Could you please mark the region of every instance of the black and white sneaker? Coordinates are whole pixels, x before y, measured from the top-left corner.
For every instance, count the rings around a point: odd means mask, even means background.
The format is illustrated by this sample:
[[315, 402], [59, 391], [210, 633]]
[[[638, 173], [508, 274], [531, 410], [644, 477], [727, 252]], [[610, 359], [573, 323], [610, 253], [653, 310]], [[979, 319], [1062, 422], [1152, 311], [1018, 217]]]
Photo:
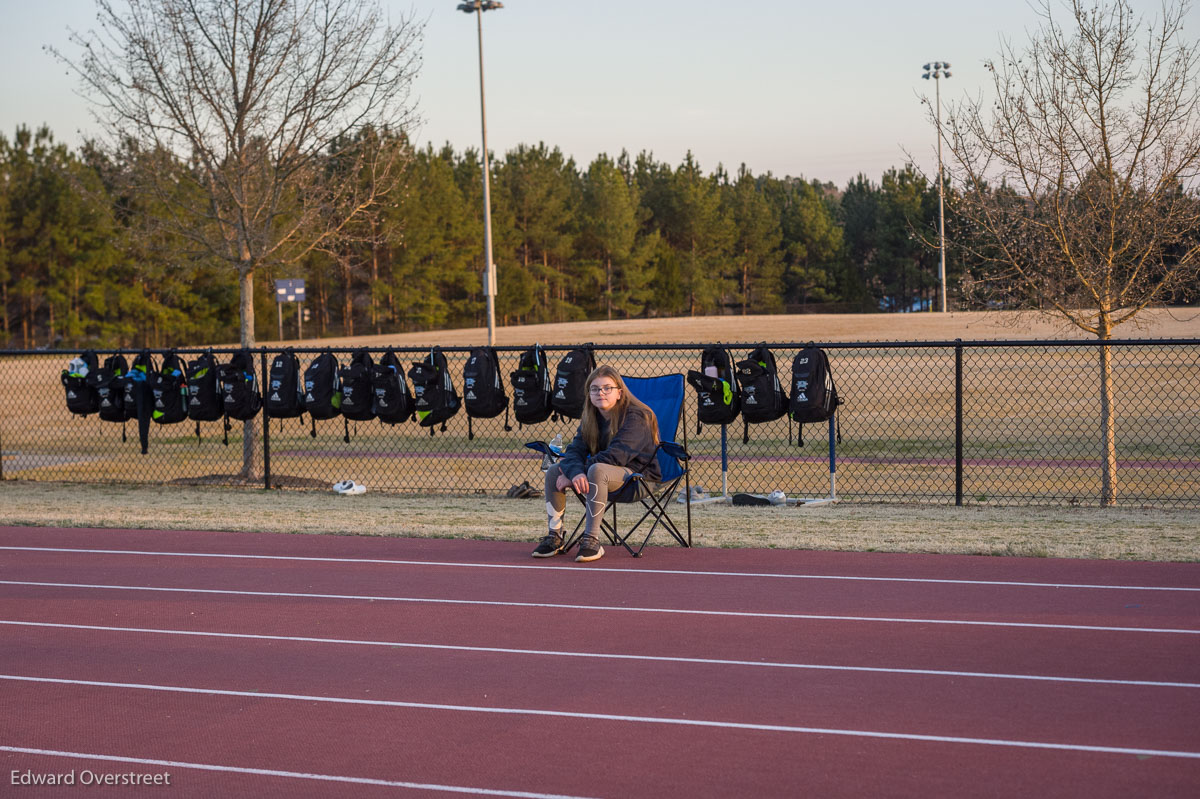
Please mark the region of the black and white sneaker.
[[531, 554], [536, 558], [543, 558], [555, 556], [562, 551], [562, 536], [551, 533], [544, 536]]
[[581, 541], [575, 562], [589, 562], [597, 560], [603, 557], [604, 553], [604, 549], [596, 538], [585, 538]]

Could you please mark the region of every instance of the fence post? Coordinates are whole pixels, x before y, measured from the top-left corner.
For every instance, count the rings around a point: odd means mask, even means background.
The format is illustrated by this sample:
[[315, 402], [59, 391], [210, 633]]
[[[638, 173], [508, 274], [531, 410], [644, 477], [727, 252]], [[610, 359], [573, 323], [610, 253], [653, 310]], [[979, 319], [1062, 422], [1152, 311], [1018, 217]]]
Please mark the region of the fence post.
[[269, 416], [267, 412], [266, 393], [268, 375], [267, 362], [267, 352], [265, 346], [260, 352], [261, 378], [259, 382], [259, 389], [263, 396], [262, 418], [263, 422], [263, 446], [264, 468], [264, 488], [270, 490], [270, 471]]
[[956, 465], [955, 488], [956, 506], [961, 506], [963, 502], [963, 346], [961, 338], [955, 340], [955, 353], [956, 383], [955, 387], [956, 405], [955, 431]]

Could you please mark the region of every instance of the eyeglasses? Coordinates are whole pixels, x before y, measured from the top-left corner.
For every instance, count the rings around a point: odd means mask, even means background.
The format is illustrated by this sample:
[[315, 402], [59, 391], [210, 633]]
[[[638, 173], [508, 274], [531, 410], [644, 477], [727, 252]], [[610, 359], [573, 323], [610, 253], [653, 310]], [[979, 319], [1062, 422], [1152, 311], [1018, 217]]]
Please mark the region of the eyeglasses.
[[589, 394], [592, 396], [606, 396], [611, 393], [618, 390], [618, 386], [613, 385], [607, 386], [593, 386], [589, 388]]

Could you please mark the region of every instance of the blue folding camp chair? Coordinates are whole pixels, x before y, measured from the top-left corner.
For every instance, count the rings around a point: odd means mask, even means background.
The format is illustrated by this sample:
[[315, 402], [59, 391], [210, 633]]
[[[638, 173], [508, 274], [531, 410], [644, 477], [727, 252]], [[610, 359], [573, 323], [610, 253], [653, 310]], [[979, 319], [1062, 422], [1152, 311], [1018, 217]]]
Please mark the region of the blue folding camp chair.
[[[632, 474], [618, 490], [610, 493], [605, 516], [601, 521], [601, 528], [610, 544], [623, 546], [633, 557], [639, 557], [655, 531], [662, 527], [680, 546], [691, 547], [691, 524], [690, 503], [684, 503], [686, 510], [686, 527], [682, 530], [670, 517], [668, 510], [670, 500], [680, 483], [684, 483], [686, 496], [690, 494], [689, 456], [686, 449], [686, 422], [683, 418], [685, 380], [683, 374], [670, 374], [649, 378], [622, 377], [627, 389], [654, 412], [657, 419], [660, 442], [655, 456], [662, 474], [662, 481], [652, 482], [639, 473]], [[641, 503], [645, 511], [635, 524], [622, 534], [617, 523], [617, 504]], [[555, 463], [561, 455], [542, 440], [525, 444]], [[569, 551], [582, 537], [584, 519], [581, 518], [564, 544], [563, 551]], [[649, 523], [649, 529], [636, 550], [629, 542], [644, 523]], [[682, 419], [685, 439], [682, 445], [674, 441]], [[575, 494], [583, 504], [587, 498]]]

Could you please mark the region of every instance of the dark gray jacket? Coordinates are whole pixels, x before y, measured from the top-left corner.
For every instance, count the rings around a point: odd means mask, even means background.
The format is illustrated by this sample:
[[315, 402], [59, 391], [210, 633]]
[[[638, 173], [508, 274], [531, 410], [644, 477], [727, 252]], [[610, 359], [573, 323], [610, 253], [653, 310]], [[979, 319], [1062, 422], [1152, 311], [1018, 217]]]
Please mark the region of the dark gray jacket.
[[621, 426], [611, 437], [607, 420], [600, 416], [600, 441], [609, 443], [594, 455], [589, 453], [582, 436], [581, 425], [571, 443], [567, 447], [559, 464], [561, 472], [570, 479], [580, 475], [586, 475], [587, 468], [593, 463], [603, 463], [628, 468], [652, 482], [660, 482], [662, 477], [655, 455], [654, 429], [655, 423], [651, 415], [637, 406], [631, 406], [627, 410]]

